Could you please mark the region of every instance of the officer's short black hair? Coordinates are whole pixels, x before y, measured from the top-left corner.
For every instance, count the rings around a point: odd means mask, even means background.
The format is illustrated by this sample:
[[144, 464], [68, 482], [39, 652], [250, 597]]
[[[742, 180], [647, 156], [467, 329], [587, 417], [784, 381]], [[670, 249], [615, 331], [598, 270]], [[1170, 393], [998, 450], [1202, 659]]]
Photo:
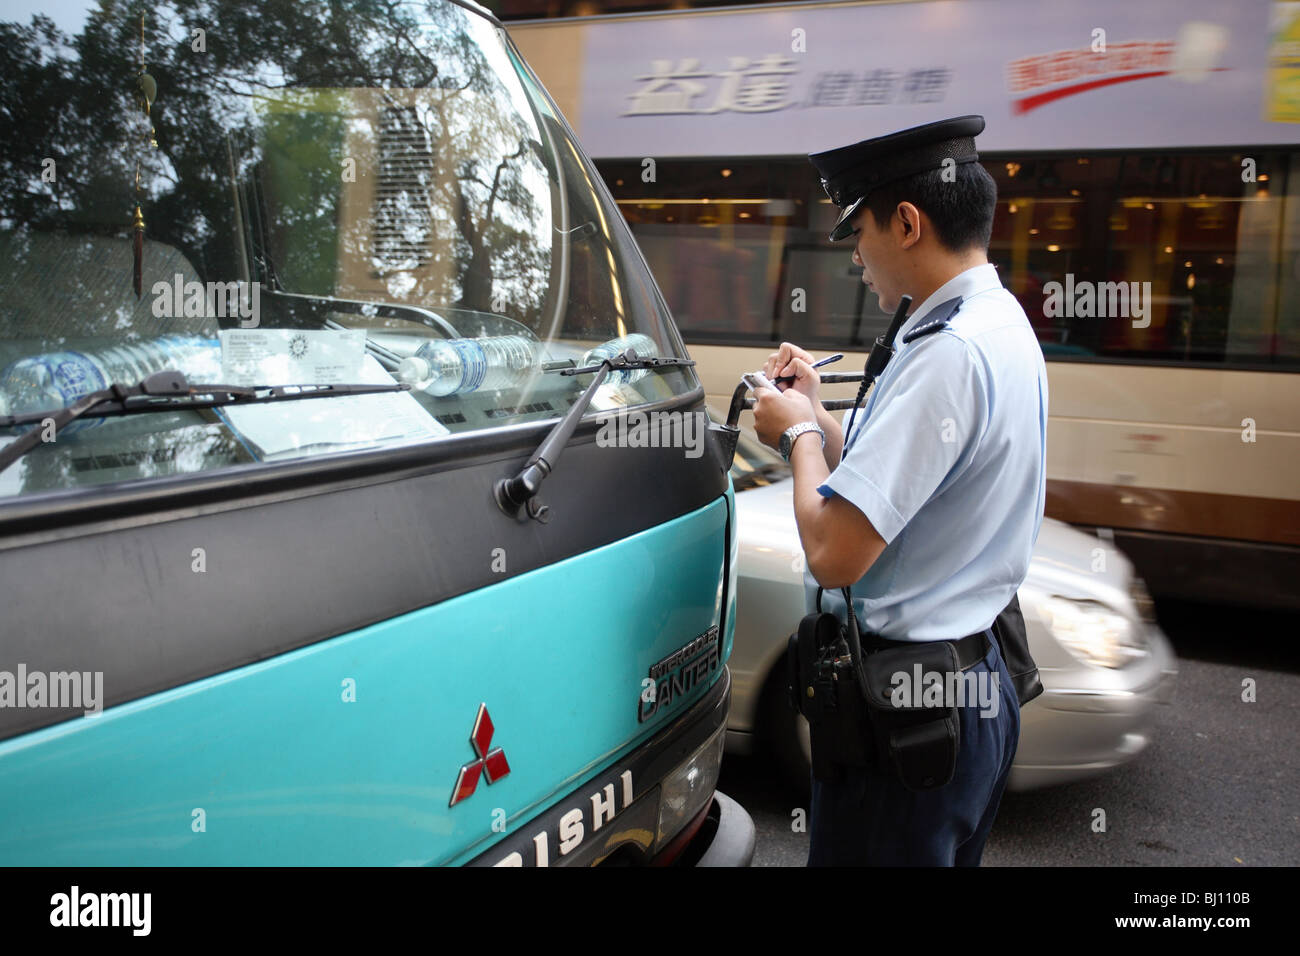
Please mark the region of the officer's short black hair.
[[[942, 246], [953, 252], [962, 252], [975, 247], [987, 251], [990, 242], [997, 195], [996, 182], [979, 162], [958, 163], [948, 174], [954, 181], [944, 181], [944, 169], [933, 169], [882, 185], [870, 193], [863, 204], [869, 211], [878, 229], [883, 230], [889, 225], [900, 202], [910, 202], [927, 215]], [[865, 226], [865, 216], [860, 223]]]

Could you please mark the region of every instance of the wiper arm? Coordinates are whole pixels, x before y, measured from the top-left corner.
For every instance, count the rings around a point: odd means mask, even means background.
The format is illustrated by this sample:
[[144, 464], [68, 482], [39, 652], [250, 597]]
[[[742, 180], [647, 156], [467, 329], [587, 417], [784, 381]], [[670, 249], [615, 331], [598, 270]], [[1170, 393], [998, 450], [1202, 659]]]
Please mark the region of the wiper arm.
[[494, 496], [500, 509], [511, 517], [518, 517], [519, 509], [526, 505], [527, 515], [544, 523], [548, 520], [548, 507], [537, 501], [536, 496], [543, 480], [550, 474], [598, 389], [611, 370], [654, 368], [672, 366], [694, 366], [695, 360], [674, 358], [640, 358], [634, 349], [627, 349], [622, 353], [606, 358], [596, 365], [558, 370], [561, 375], [574, 375], [595, 372], [596, 376], [584, 392], [549, 433], [519, 473], [511, 478], [498, 480], [494, 486]]
[[[164, 370], [148, 376], [135, 386], [112, 384], [108, 388], [88, 394], [74, 403], [61, 409], [0, 416], [0, 428], [52, 422], [56, 434], [81, 417], [101, 418], [150, 413], [237, 405], [260, 404], [316, 398], [409, 390], [409, 384], [323, 384], [238, 386], [219, 384], [190, 385], [183, 374], [174, 370]], [[43, 442], [43, 429], [31, 429], [0, 450], [0, 472]]]

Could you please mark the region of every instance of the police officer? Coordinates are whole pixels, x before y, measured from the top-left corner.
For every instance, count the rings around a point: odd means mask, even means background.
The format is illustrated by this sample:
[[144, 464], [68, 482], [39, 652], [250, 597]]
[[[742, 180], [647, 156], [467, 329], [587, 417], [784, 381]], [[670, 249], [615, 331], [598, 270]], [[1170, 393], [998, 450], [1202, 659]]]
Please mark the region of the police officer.
[[972, 668], [1000, 695], [994, 706], [968, 699], [960, 709], [960, 747], [952, 781], [934, 790], [908, 790], [886, 767], [848, 768], [833, 781], [813, 780], [810, 865], [978, 865], [1002, 796], [1019, 738], [1020, 714], [1015, 690], [989, 626], [1013, 598], [1025, 575], [1044, 511], [1048, 392], [1043, 355], [1024, 312], [986, 258], [996, 200], [996, 184], [978, 162], [973, 138], [985, 128], [983, 116], [962, 116], [809, 155], [831, 200], [842, 210], [829, 239], [854, 241], [853, 261], [886, 313], [894, 313], [903, 294], [915, 303], [896, 338], [895, 353], [858, 414], [842, 460], [843, 430], [819, 402], [819, 379], [811, 354], [787, 341], [765, 363], [767, 377], [794, 376], [785, 390], [756, 389], [755, 422], [759, 439], [785, 454], [793, 467], [795, 512], [806, 564], [809, 596], [818, 584], [826, 589], [822, 607], [844, 615], [838, 588], [849, 587], [860, 628], [888, 641], [917, 642], [971, 638], [989, 650]]

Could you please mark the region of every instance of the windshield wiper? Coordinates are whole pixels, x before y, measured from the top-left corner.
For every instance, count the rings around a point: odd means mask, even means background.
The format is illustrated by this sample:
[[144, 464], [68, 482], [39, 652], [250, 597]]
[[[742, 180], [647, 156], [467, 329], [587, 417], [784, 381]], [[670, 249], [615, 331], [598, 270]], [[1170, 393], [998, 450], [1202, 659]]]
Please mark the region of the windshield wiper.
[[[99, 418], [236, 405], [261, 404], [284, 401], [409, 390], [410, 384], [322, 384], [237, 386], [220, 384], [190, 385], [183, 374], [174, 370], [164, 370], [148, 376], [135, 386], [112, 384], [108, 388], [91, 393], [61, 409], [0, 416], [0, 428], [52, 423], [55, 435], [81, 417]], [[46, 440], [47, 427], [30, 429], [0, 451], [0, 472]]]
[[568, 376], [596, 372], [595, 378], [550, 432], [517, 475], [508, 479], [499, 479], [494, 486], [494, 497], [501, 510], [511, 517], [518, 518], [520, 508], [525, 506], [528, 516], [546, 524], [550, 508], [536, 499], [541, 483], [551, 472], [598, 389], [611, 370], [654, 368], [674, 366], [694, 366], [695, 360], [675, 358], [640, 358], [634, 348], [604, 359], [598, 365], [559, 369], [559, 374]]
[[283, 302], [292, 313], [295, 306], [325, 307], [330, 311], [355, 314], [367, 317], [395, 318], [410, 321], [436, 329], [449, 338], [457, 338], [461, 335], [448, 320], [432, 310], [404, 304], [375, 301], [346, 299], [337, 297], [288, 292], [280, 289], [270, 289], [264, 293]]

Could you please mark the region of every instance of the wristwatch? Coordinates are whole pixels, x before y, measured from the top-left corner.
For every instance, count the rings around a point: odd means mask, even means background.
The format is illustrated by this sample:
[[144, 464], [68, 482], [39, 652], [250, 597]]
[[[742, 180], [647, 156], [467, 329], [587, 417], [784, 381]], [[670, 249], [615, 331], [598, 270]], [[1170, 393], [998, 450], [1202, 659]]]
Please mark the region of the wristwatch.
[[781, 435], [779, 442], [779, 451], [783, 458], [788, 462], [796, 438], [805, 432], [816, 431], [821, 437], [822, 445], [824, 449], [825, 441], [825, 434], [822, 428], [814, 421], [806, 421], [794, 425], [784, 431]]

